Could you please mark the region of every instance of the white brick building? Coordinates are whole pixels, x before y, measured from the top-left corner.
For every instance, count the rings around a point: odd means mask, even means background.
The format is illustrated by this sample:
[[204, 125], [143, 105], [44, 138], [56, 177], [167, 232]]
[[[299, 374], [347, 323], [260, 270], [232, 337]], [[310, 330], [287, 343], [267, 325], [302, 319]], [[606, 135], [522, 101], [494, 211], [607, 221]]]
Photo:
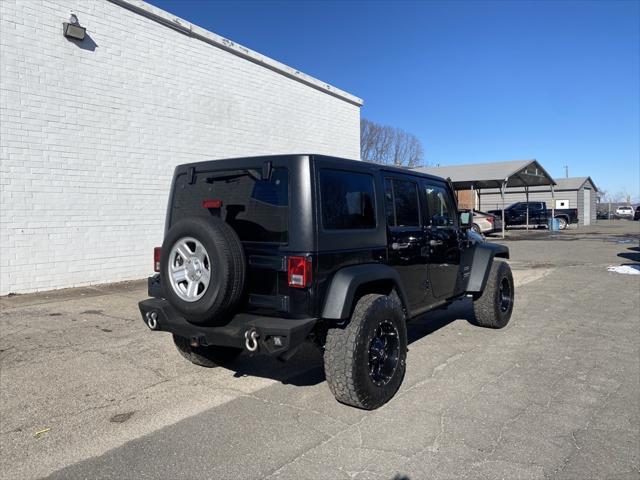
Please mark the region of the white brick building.
[[[214, 158], [283, 153], [319, 153], [359, 159], [360, 99], [140, 1], [130, 0], [1, 0], [0, 5], [0, 184], [0, 295], [141, 278], [150, 273], [152, 247], [161, 244], [167, 196], [175, 164]], [[63, 37], [62, 26], [73, 11], [88, 35], [81, 43]]]

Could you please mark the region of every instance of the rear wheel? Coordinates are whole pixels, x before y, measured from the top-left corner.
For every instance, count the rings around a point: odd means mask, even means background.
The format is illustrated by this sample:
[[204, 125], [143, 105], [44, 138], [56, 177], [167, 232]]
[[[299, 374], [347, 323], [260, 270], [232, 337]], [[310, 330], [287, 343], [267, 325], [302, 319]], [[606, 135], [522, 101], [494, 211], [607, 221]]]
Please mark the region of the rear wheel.
[[473, 305], [474, 309], [476, 323], [480, 326], [499, 329], [505, 327], [508, 323], [512, 313], [514, 301], [514, 286], [512, 273], [508, 263], [499, 259], [494, 259], [486, 286], [480, 297], [475, 300]]
[[559, 230], [563, 230], [567, 228], [568, 223], [566, 219], [563, 217], [556, 217], [556, 219], [558, 222], [558, 226]]
[[483, 234], [482, 233], [481, 229], [478, 224], [474, 223], [471, 228], [472, 228], [472, 230], [479, 234]]
[[406, 370], [407, 340], [406, 324], [401, 306], [389, 296], [370, 294], [362, 297], [357, 303], [350, 321], [344, 328], [335, 328], [329, 329], [325, 346], [324, 361], [326, 377], [330, 389], [338, 401], [353, 406], [369, 410], [382, 406], [393, 397], [401, 385]]
[[173, 335], [174, 343], [178, 351], [184, 358], [197, 365], [210, 368], [218, 366], [223, 366], [231, 362], [242, 353], [242, 349], [238, 348], [218, 346], [203, 346], [195, 347], [191, 346], [188, 339], [177, 335]]

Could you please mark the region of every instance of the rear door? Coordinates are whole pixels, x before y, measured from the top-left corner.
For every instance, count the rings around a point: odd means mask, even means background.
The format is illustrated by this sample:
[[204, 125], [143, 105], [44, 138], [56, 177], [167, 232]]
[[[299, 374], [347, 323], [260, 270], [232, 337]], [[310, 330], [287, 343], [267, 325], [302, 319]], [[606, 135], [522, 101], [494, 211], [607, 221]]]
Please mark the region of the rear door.
[[445, 183], [434, 180], [423, 179], [422, 186], [426, 200], [426, 217], [425, 240], [428, 251], [428, 260], [429, 280], [433, 294], [436, 299], [445, 299], [453, 296], [457, 293], [456, 288], [460, 265], [460, 245], [457, 212], [451, 191]]
[[[245, 284], [247, 307], [269, 313], [276, 311], [286, 311], [295, 303], [291, 301], [284, 268], [284, 258], [291, 242], [289, 233], [290, 171], [286, 162], [273, 158], [266, 176], [263, 172], [263, 160], [238, 160], [238, 167], [225, 168], [228, 164], [224, 161], [209, 164], [176, 177], [170, 213], [171, 225], [184, 218], [193, 217], [209, 218], [213, 216], [219, 217], [232, 227], [242, 242], [247, 262], [247, 272]], [[205, 201], [217, 201], [220, 207], [204, 208]]]
[[542, 202], [529, 202], [529, 224], [532, 225], [546, 224], [547, 218], [546, 204]]
[[508, 217], [508, 225], [524, 225], [526, 221], [526, 216], [527, 204], [523, 202], [519, 202], [509, 207], [508, 211], [506, 212]]
[[387, 174], [384, 178], [385, 213], [387, 218], [388, 236], [388, 248], [389, 262], [399, 273], [406, 293], [410, 311], [416, 313], [424, 306], [428, 284], [427, 253], [421, 215], [419, 187], [419, 179], [398, 174]]

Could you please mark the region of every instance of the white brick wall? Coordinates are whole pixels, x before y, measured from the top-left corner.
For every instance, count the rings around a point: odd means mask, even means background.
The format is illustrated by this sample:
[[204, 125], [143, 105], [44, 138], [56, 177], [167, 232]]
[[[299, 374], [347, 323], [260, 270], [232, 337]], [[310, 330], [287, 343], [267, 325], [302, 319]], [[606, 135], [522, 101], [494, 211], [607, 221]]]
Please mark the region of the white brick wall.
[[[53, 0], [49, 1], [1, 0], [0, 5], [0, 294], [34, 291], [147, 277], [152, 267], [152, 247], [161, 244], [167, 196], [173, 169], [177, 164], [205, 159], [267, 154], [313, 152], [359, 159], [359, 106], [346, 95], [340, 98], [195, 38], [107, 0]], [[96, 49], [82, 49], [62, 36], [62, 24], [73, 10], [87, 31]], [[149, 11], [169, 15], [145, 4], [135, 2]]]

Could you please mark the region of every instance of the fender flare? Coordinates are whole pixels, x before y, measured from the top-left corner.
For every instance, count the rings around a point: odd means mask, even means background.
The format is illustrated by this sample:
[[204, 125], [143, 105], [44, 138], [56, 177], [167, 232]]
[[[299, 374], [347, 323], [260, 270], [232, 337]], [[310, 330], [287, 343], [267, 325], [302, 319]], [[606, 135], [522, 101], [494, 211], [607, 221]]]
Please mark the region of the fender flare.
[[362, 264], [343, 268], [334, 274], [326, 294], [322, 314], [322, 318], [339, 320], [346, 319], [350, 316], [355, 294], [359, 287], [368, 283], [383, 280], [391, 281], [394, 285], [404, 305], [407, 306], [407, 299], [401, 281], [400, 277], [396, 270], [389, 266], [382, 264]]
[[482, 293], [486, 285], [493, 262], [495, 257], [497, 257], [509, 259], [509, 250], [507, 246], [496, 244], [485, 243], [481, 244], [476, 244], [473, 250], [471, 265], [471, 270], [466, 290], [469, 293]]

